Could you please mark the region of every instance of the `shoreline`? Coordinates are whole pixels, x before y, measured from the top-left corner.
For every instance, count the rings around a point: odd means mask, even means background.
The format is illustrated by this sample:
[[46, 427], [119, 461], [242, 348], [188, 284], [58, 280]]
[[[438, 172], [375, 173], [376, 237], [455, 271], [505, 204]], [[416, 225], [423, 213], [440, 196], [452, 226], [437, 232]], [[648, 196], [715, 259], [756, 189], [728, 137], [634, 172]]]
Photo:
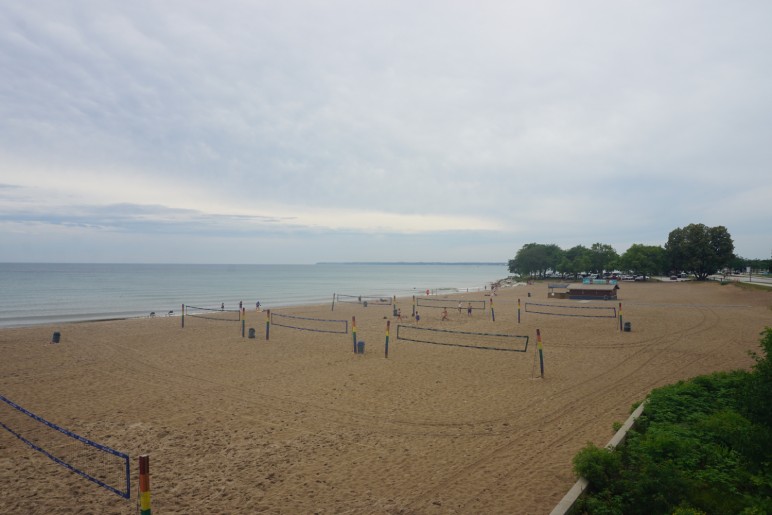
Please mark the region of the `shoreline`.
[[[79, 318], [85, 315], [73, 314], [51, 315], [50, 318], [64, 318], [59, 320], [42, 320], [38, 322], [10, 322], [0, 321], [0, 330], [4, 329], [59, 325], [74, 323], [102, 322], [120, 320], [125, 320], [163, 318], [178, 318], [182, 316], [174, 309], [174, 314], [170, 315], [163, 312], [154, 315], [146, 314], [118, 314], [95, 318]], [[487, 287], [495, 284], [497, 288], [506, 287], [507, 278], [489, 282], [485, 287], [478, 288], [476, 292], [474, 288], [468, 288], [464, 291], [460, 288], [453, 287], [430, 289], [430, 296], [451, 295], [462, 295], [490, 291]], [[293, 309], [297, 308], [323, 306], [326, 302], [302, 302], [281, 304], [269, 309]], [[395, 295], [360, 294], [362, 297], [379, 296], [393, 298]], [[398, 299], [411, 298], [404, 296], [396, 295]], [[254, 311], [254, 308], [246, 307], [247, 312]], [[330, 297], [339, 294], [334, 292]], [[178, 309], [183, 305], [179, 302]], [[264, 312], [266, 306], [261, 306]]]

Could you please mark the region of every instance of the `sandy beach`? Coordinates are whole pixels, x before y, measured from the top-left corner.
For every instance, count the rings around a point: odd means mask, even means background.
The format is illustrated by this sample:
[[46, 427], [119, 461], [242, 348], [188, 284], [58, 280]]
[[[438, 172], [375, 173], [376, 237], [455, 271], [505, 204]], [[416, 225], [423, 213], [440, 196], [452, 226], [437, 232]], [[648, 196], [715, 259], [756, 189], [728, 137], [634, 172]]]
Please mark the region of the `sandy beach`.
[[[153, 513], [410, 514], [548, 514], [575, 481], [570, 460], [588, 441], [603, 446], [613, 434], [612, 424], [625, 421], [632, 407], [653, 388], [709, 372], [751, 367], [762, 328], [772, 324], [772, 292], [743, 291], [735, 286], [693, 282], [621, 284], [618, 302], [589, 302], [547, 299], [547, 283], [502, 288], [494, 298], [495, 323], [489, 310], [468, 315], [449, 308], [447, 321], [441, 321], [441, 309], [421, 309], [419, 326], [472, 333], [528, 335], [528, 352], [507, 352], [397, 340], [397, 324], [415, 325], [410, 316], [399, 322], [392, 315], [391, 306], [344, 304], [284, 308], [276, 312], [312, 318], [357, 321], [357, 339], [365, 342], [365, 355], [354, 354], [352, 335], [303, 331], [274, 325], [266, 342], [264, 312], [247, 311], [246, 328], [256, 328], [256, 339], [242, 338], [240, 323], [186, 317], [184, 330], [178, 316], [0, 330], [0, 394], [51, 422], [131, 456], [132, 498], [125, 500], [58, 465], [0, 427], [0, 489], [5, 493], [3, 513], [137, 513], [137, 456], [149, 454]], [[617, 306], [620, 301], [631, 332], [619, 331], [619, 319], [545, 315], [525, 312], [525, 303]], [[543, 338], [545, 376], [541, 379], [536, 351], [536, 329]], [[459, 300], [491, 300], [486, 292], [447, 296]], [[0, 409], [0, 421], [19, 421], [4, 404]], [[383, 356], [387, 321], [391, 321], [388, 360]], [[403, 314], [411, 314], [411, 299], [397, 299]], [[49, 344], [53, 331], [61, 332], [60, 344]], [[469, 335], [474, 345], [485, 345], [485, 337]], [[45, 443], [50, 429], [34, 432]], [[516, 306], [519, 298], [523, 306], [518, 324]]]

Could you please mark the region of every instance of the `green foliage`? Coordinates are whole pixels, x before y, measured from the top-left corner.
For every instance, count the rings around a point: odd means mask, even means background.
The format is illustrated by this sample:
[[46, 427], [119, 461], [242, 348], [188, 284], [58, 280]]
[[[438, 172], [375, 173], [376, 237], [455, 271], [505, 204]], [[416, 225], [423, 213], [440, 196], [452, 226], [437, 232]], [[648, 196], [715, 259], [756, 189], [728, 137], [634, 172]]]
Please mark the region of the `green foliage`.
[[665, 248], [669, 259], [671, 269], [694, 273], [698, 279], [703, 280], [720, 269], [730, 264], [734, 256], [734, 246], [731, 236], [724, 226], [708, 227], [703, 224], [691, 224], [683, 228], [678, 228], [670, 232]]
[[618, 269], [633, 272], [638, 275], [650, 276], [663, 273], [667, 271], [667, 256], [663, 247], [637, 244], [633, 244], [619, 259], [618, 264]]
[[753, 375], [746, 384], [743, 392], [745, 413], [751, 420], [768, 427], [772, 427], [772, 399], [769, 394], [772, 390], [772, 362], [769, 357], [772, 353], [772, 328], [768, 327], [762, 333], [761, 344], [763, 355], [751, 353], [756, 362], [753, 369]]
[[557, 245], [551, 244], [547, 245], [534, 243], [530, 243], [523, 246], [517, 253], [514, 259], [509, 261], [509, 272], [527, 276], [537, 275], [543, 277], [548, 269], [556, 270], [558, 263], [562, 257], [562, 251]]
[[605, 270], [610, 270], [619, 258], [618, 253], [609, 244], [595, 243], [591, 247], [589, 252], [591, 265], [591, 270], [597, 273], [601, 273]]
[[618, 476], [621, 466], [621, 460], [619, 454], [605, 448], [600, 448], [589, 442], [588, 445], [577, 454], [573, 459], [574, 469], [577, 474], [585, 478], [600, 489], [602, 489]]
[[634, 430], [629, 432], [626, 444], [612, 453], [589, 444], [574, 457], [574, 471], [590, 480], [589, 493], [577, 503], [577, 513], [670, 514], [741, 514], [772, 513], [772, 417], [769, 409], [772, 391], [772, 365], [768, 358], [772, 348], [772, 329], [768, 328], [762, 334], [762, 356], [755, 354], [756, 363], [751, 372], [739, 371], [702, 376], [654, 390], [649, 397], [647, 405]]

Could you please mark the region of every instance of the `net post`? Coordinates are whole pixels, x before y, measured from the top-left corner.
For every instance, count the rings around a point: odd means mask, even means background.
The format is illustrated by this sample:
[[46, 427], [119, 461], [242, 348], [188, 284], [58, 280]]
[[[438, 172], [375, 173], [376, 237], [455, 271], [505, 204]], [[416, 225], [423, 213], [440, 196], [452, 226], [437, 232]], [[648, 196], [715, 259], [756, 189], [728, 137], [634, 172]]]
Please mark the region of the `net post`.
[[387, 319], [386, 329], [385, 342], [385, 358], [388, 359], [389, 347], [390, 324], [390, 323], [389, 319], [388, 321]]
[[412, 297], [412, 317], [415, 318], [416, 312], [416, 297], [414, 294]]
[[521, 302], [519, 298], [518, 297], [517, 306], [517, 316], [518, 324], [520, 324], [521, 320]]
[[185, 306], [183, 302], [181, 313], [182, 313], [181, 320], [181, 324], [182, 328], [184, 328], [185, 310]]
[[620, 331], [623, 331], [623, 321], [622, 308], [622, 304], [620, 301], [619, 306], [619, 327]]
[[495, 315], [493, 299], [491, 296], [490, 301], [490, 307], [491, 311], [492, 321], [495, 322]]
[[266, 337], [266, 341], [270, 340], [269, 339], [270, 331], [270, 309], [266, 310], [266, 333], [265, 331]]
[[542, 341], [540, 331], [540, 329], [537, 329], [537, 346], [539, 355], [540, 363], [541, 378], [544, 379], [544, 369], [543, 352]]
[[245, 308], [242, 308], [240, 312], [241, 324], [241, 335], [243, 339], [245, 336]]
[[357, 341], [356, 332], [357, 332], [355, 316], [352, 316], [352, 330], [353, 344], [353, 348], [355, 355], [357, 352]]
[[141, 455], [139, 458], [139, 485], [140, 507], [140, 515], [151, 515], [150, 492], [149, 455]]
[[331, 311], [334, 311], [335, 302], [335, 298], [336, 294], [334, 293], [333, 292], [332, 301]]

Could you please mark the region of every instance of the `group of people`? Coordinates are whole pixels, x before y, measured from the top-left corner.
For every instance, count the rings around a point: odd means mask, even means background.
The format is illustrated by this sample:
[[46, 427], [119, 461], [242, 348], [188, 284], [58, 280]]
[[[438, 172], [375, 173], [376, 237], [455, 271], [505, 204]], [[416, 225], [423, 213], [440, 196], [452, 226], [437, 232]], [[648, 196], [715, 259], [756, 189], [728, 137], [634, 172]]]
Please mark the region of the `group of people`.
[[[403, 321], [403, 316], [400, 308], [394, 308], [394, 316], [399, 322]], [[443, 308], [441, 315], [441, 321], [447, 321], [449, 320], [447, 308]], [[472, 305], [470, 301], [467, 307], [467, 315], [472, 317]], [[420, 314], [416, 310], [414, 317], [416, 322], [420, 321]], [[461, 314], [462, 312], [462, 302], [458, 302], [458, 313]]]
[[[260, 301], [257, 301], [256, 304], [256, 311], [260, 311], [261, 304]], [[239, 310], [241, 311], [243, 308], [243, 301], [239, 301]], [[225, 302], [221, 303], [221, 311], [224, 311], [225, 307], [224, 303]]]

